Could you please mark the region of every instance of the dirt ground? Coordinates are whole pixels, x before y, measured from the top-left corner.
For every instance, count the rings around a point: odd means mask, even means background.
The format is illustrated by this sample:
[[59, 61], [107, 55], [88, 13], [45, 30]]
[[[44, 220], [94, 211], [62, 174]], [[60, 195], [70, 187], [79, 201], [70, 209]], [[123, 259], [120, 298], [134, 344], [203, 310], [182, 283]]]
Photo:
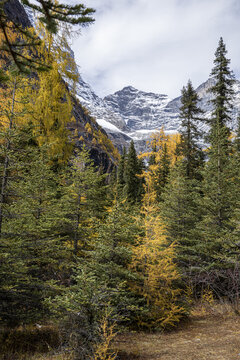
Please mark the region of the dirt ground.
[[118, 336], [114, 348], [118, 349], [119, 353], [119, 359], [124, 360], [214, 360], [240, 360], [240, 316], [234, 315], [209, 315], [205, 316], [192, 316], [188, 322], [183, 325], [177, 330], [167, 334], [157, 333], [153, 334], [139, 333], [130, 333]]

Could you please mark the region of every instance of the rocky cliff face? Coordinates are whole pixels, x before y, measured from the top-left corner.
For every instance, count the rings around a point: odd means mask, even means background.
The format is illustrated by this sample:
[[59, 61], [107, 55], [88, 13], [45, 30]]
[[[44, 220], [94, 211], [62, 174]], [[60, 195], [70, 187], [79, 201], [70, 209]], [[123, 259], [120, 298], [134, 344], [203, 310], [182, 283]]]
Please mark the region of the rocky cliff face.
[[167, 123], [167, 115], [165, 111], [166, 106], [170, 100], [167, 95], [150, 93], [140, 91], [131, 86], [128, 86], [119, 91], [112, 95], [105, 97], [104, 100], [113, 110], [117, 114], [121, 114], [127, 126], [129, 131], [151, 128], [155, 128], [159, 126], [159, 117], [164, 118]]
[[19, 2], [18, 0], [8, 0], [4, 5], [4, 10], [7, 16], [10, 21], [13, 21], [23, 26], [24, 28], [33, 26], [32, 25], [31, 22], [24, 8]]

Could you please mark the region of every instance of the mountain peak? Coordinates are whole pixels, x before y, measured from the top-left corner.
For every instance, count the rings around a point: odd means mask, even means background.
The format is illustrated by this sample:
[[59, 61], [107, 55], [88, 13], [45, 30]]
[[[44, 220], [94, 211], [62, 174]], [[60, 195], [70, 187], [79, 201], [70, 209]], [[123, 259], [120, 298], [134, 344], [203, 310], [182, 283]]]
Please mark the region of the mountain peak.
[[108, 98], [110, 96], [125, 94], [135, 94], [139, 92], [139, 90], [130, 85], [128, 86], [123, 87], [121, 90], [116, 91], [113, 95], [111, 94], [105, 97]]
[[128, 85], [130, 86], [126, 86], [120, 91], [134, 91], [134, 92], [139, 90], [133, 87], [134, 86]]

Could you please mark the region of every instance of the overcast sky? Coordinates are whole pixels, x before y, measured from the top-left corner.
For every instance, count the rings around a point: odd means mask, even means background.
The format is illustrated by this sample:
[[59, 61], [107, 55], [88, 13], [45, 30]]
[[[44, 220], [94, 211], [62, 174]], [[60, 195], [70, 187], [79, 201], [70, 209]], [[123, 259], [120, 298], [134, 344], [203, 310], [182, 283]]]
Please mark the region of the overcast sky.
[[[80, 72], [84, 80], [90, 84], [96, 93], [102, 97], [121, 89], [125, 86], [131, 85], [141, 90], [167, 94], [173, 98], [180, 95], [181, 88], [191, 79], [195, 88], [207, 79], [213, 66], [214, 55], [220, 36], [224, 39], [228, 52], [228, 56], [231, 60], [231, 67], [238, 79], [240, 72], [240, 0], [81, 0], [85, 5], [96, 9], [94, 24], [82, 30], [81, 36], [74, 40], [72, 45]], [[73, 3], [78, 3], [74, 0], [69, 0]]]

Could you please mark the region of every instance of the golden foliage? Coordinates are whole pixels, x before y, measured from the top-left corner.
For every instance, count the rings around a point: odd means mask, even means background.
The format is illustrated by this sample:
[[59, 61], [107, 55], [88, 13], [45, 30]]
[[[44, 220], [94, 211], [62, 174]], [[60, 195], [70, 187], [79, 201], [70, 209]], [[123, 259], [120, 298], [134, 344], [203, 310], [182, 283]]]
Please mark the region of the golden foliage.
[[[95, 130], [91, 125], [90, 123], [86, 123], [85, 125], [85, 129], [88, 134], [92, 135], [92, 142], [95, 146], [98, 145], [102, 148], [101, 149], [105, 151], [108, 155], [112, 156], [115, 160], [119, 160], [120, 158], [119, 152], [118, 151], [115, 147], [112, 142], [108, 137], [107, 135], [103, 133], [99, 128], [99, 130]], [[92, 120], [93, 120], [92, 116], [91, 119]]]
[[20, 126], [24, 124], [27, 110], [28, 98], [26, 89], [29, 89], [29, 87], [27, 79], [19, 75], [15, 75], [6, 70], [8, 78], [8, 82], [4, 86], [0, 87], [0, 127], [9, 128], [11, 122], [15, 126]]
[[86, 123], [85, 128], [86, 131], [90, 134], [94, 133], [93, 132], [92, 128], [90, 124], [91, 123]]
[[209, 288], [206, 289], [205, 288], [202, 294], [201, 299], [202, 303], [208, 304], [209, 305], [213, 305], [214, 301], [214, 298], [212, 290]]
[[[0, 67], [2, 67], [6, 65], [6, 64], [9, 60], [9, 52], [4, 50], [4, 46], [6, 39], [5, 34], [4, 34], [2, 29], [0, 29], [0, 46], [1, 50], [0, 63]], [[8, 22], [7, 26], [5, 29], [8, 40], [11, 44], [16, 43], [17, 37], [17, 35], [15, 31], [14, 30], [14, 25], [11, 23], [13, 22]], [[18, 37], [20, 36], [19, 34]]]
[[144, 236], [138, 238], [138, 244], [133, 249], [133, 266], [137, 272], [141, 274], [143, 280], [141, 284], [133, 286], [134, 291], [141, 294], [146, 299], [149, 311], [147, 320], [139, 319], [139, 325], [146, 327], [164, 327], [174, 326], [180, 319], [183, 313], [184, 309], [177, 304], [181, 291], [175, 287], [175, 283], [180, 277], [178, 271], [174, 262], [175, 258], [175, 244], [168, 244], [166, 234], [156, 203], [156, 195], [154, 190], [152, 190], [151, 184], [147, 180], [146, 188], [146, 192], [143, 200], [141, 221], [144, 233]]
[[71, 116], [72, 108], [71, 99], [61, 78], [58, 69], [58, 63], [54, 62], [51, 69], [47, 72], [41, 73], [37, 84], [38, 88], [32, 90], [32, 100], [29, 104], [30, 122], [32, 122], [34, 126], [34, 132], [40, 146], [47, 144], [49, 151], [49, 155], [52, 160], [58, 160], [58, 162], [65, 162], [69, 157], [71, 153], [71, 144], [69, 143], [68, 136], [67, 123], [72, 120], [72, 114]]
[[115, 326], [114, 324], [110, 324], [109, 321], [110, 314], [107, 310], [106, 313], [102, 320], [100, 327], [101, 338], [101, 342], [96, 346], [94, 356], [91, 360], [115, 360], [117, 356], [117, 354], [111, 351], [111, 345], [113, 341], [117, 334], [115, 330]]
[[180, 141], [180, 134], [176, 134], [166, 135], [162, 127], [160, 131], [152, 134], [152, 139], [149, 143], [151, 150], [145, 153], [140, 154], [139, 157], [147, 159], [149, 163], [147, 170], [143, 174], [144, 178], [145, 178], [148, 185], [149, 186], [157, 191], [156, 195], [158, 200], [165, 185], [167, 181], [168, 174], [171, 167], [173, 167], [176, 162], [179, 158], [176, 151], [178, 142]]
[[27, 113], [25, 117], [25, 121], [32, 124], [34, 134], [40, 146], [47, 145], [49, 156], [51, 160], [60, 163], [66, 162], [71, 154], [72, 150], [72, 146], [69, 140], [69, 132], [66, 125], [73, 120], [72, 113], [72, 104], [69, 92], [63, 80], [63, 76], [69, 78], [71, 71], [68, 69], [72, 67], [69, 64], [65, 53], [66, 52], [56, 45], [52, 35], [45, 31], [40, 27], [38, 31], [41, 35], [43, 40], [42, 45], [39, 49], [39, 56], [43, 57], [46, 64], [50, 67], [49, 71], [45, 71], [38, 73], [38, 78], [34, 78], [28, 79], [31, 87], [26, 90], [29, 99]]
[[168, 135], [164, 132], [164, 128], [162, 127], [159, 132], [154, 132], [151, 136], [151, 140], [149, 143], [150, 151], [140, 154], [139, 158], [150, 158], [151, 156], [155, 156], [155, 161], [158, 165], [162, 157], [164, 149], [165, 144], [166, 146], [168, 155], [169, 155], [171, 165], [173, 166], [179, 158], [176, 153], [177, 144], [180, 142], [180, 135], [179, 133], [173, 134], [168, 134]]

